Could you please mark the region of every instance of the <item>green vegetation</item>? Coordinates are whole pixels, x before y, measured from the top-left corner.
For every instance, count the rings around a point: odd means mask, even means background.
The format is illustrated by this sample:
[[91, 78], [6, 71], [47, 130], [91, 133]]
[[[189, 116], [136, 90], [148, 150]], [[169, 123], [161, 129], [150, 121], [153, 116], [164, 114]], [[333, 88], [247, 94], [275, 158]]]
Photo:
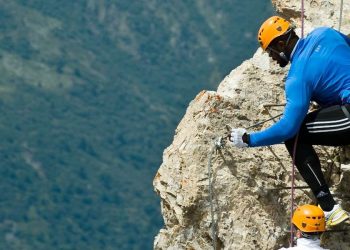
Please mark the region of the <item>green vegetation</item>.
[[0, 127], [1, 149], [0, 188], [0, 249], [12, 250], [87, 249], [151, 249], [154, 237], [162, 225], [158, 199], [153, 191], [152, 180], [160, 164], [163, 149], [171, 143], [173, 131], [184, 113], [189, 101], [202, 89], [215, 89], [219, 81], [244, 59], [250, 57], [256, 48], [255, 33], [260, 23], [271, 11], [269, 1], [199, 1], [174, 1], [78, 0], [72, 1], [15, 0], [3, 2], [0, 7], [0, 109], [2, 116]]

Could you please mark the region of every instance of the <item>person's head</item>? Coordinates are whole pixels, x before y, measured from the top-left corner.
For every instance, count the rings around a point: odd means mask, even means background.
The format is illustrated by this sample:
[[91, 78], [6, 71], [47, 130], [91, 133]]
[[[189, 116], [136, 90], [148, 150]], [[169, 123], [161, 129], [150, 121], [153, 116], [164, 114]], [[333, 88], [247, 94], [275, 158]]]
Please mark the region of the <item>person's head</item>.
[[297, 208], [294, 213], [292, 218], [292, 222], [297, 229], [297, 237], [300, 238], [302, 237], [307, 238], [318, 238], [325, 230], [325, 217], [324, 213], [322, 209], [314, 205], [304, 205]]
[[258, 33], [258, 40], [260, 45], [264, 51], [268, 52], [269, 56], [278, 63], [281, 67], [285, 67], [288, 63], [290, 59], [290, 55], [296, 43], [299, 38], [296, 34], [292, 25], [290, 22], [283, 18], [278, 16], [273, 16], [266, 20], [261, 26]]

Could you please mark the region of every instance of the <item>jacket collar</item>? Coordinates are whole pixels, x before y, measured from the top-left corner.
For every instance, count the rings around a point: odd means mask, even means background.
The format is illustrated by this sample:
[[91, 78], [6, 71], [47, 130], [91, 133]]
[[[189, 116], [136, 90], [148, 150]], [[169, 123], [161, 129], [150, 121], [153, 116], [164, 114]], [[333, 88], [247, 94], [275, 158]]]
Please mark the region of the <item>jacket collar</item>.
[[309, 248], [316, 249], [324, 249], [320, 247], [320, 239], [310, 239], [304, 238], [300, 238], [298, 239], [297, 240], [297, 246], [300, 247], [304, 246]]

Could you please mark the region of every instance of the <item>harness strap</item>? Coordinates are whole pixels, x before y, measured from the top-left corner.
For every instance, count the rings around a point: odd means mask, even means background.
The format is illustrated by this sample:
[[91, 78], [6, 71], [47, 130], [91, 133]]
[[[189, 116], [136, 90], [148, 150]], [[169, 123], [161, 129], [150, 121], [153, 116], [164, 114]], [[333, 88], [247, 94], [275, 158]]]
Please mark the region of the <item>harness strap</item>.
[[350, 114], [348, 110], [345, 105], [341, 105], [341, 108], [345, 116], [350, 120]]

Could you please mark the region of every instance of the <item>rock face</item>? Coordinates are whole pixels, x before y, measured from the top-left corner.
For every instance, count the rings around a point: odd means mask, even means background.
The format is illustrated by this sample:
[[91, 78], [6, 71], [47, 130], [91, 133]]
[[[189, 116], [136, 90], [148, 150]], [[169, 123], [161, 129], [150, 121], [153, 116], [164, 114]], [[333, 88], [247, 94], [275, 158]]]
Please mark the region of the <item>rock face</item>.
[[[232, 71], [220, 84], [217, 91], [203, 91], [191, 102], [183, 119], [177, 127], [173, 143], [164, 151], [163, 162], [154, 179], [154, 188], [161, 198], [161, 205], [165, 226], [156, 237], [154, 244], [154, 249], [213, 249], [214, 243], [217, 249], [277, 249], [283, 246], [288, 246], [290, 221], [291, 206], [290, 201], [290, 190], [285, 188], [290, 186], [291, 160], [283, 145], [243, 149], [237, 149], [227, 145], [214, 152], [214, 140], [226, 134], [226, 125], [233, 127], [247, 127], [282, 112], [284, 106], [270, 107], [269, 104], [284, 104], [283, 81], [288, 69], [281, 69], [270, 60], [259, 48], [254, 56]], [[350, 211], [350, 198], [347, 194], [350, 181], [350, 151], [345, 148], [317, 147], [326, 177], [332, 186], [332, 190], [343, 207]], [[305, 5], [305, 32], [317, 26], [324, 25], [338, 27], [340, 0], [306, 0]], [[300, 1], [290, 0], [273, 0], [272, 3], [280, 14], [292, 20], [300, 27]], [[333, 249], [350, 249], [350, 235], [346, 232], [326, 233], [323, 238], [324, 246]], [[313, 202], [313, 197], [308, 189], [297, 189], [295, 193], [295, 205]], [[342, 27], [343, 33], [350, 33], [350, 19], [343, 18]], [[350, 17], [350, 3], [344, 3], [343, 17]], [[297, 174], [296, 186], [306, 186], [301, 177]], [[270, 125], [270, 121], [249, 130], [259, 130]]]

